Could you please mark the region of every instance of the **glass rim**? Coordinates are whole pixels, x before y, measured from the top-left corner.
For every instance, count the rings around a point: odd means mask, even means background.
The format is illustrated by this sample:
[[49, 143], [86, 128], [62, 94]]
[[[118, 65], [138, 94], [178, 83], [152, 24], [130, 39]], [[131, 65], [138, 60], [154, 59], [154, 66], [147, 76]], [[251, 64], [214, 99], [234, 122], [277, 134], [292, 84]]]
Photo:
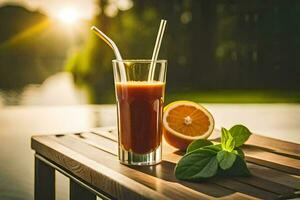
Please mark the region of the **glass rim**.
[[[151, 59], [122, 59], [124, 60], [113, 59], [112, 62], [115, 63], [124, 63], [128, 62], [139, 63], [150, 63], [154, 61]], [[158, 59], [160, 60], [156, 60], [155, 63], [167, 63], [167, 60], [165, 59]]]

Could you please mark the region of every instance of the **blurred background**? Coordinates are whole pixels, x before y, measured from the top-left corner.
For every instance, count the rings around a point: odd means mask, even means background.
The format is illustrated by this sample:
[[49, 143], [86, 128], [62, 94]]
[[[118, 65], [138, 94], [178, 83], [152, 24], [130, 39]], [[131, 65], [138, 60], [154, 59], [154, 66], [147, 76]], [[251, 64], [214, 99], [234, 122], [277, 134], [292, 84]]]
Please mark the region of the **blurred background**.
[[163, 42], [159, 57], [168, 60], [167, 94], [166, 98], [167, 102], [176, 99], [188, 99], [204, 102], [235, 102], [246, 103], [289, 102], [298, 103], [300, 99], [300, 36], [300, 2], [292, 0], [262, 1], [258, 0], [240, 1], [173, 0], [169, 1], [97, 0], [75, 0], [71, 1], [47, 0], [0, 0], [0, 7], [0, 105], [14, 105], [23, 104], [27, 105], [101, 103], [114, 103], [112, 67], [111, 61], [114, 57], [112, 50], [89, 30], [91, 25], [95, 25], [109, 35], [117, 44], [124, 58], [151, 58], [160, 19], [164, 18], [168, 20], [167, 29]]
[[[111, 104], [115, 102], [111, 59], [115, 59], [112, 50], [90, 30], [91, 25], [96, 25], [116, 42], [124, 58], [151, 58], [161, 17], [169, 21], [158, 58], [168, 59], [166, 102], [185, 99], [203, 103], [213, 112], [218, 127], [222, 126], [229, 127], [236, 123], [244, 123], [252, 130], [274, 137], [300, 143], [299, 133], [300, 125], [300, 1], [292, 0], [246, 0], [242, 1], [232, 0], [171, 0], [165, 1], [149, 0], [0, 0], [0, 199], [33, 199], [33, 153], [30, 149], [30, 135], [78, 131], [100, 126], [115, 126], [115, 109], [113, 105], [100, 106], [97, 104]], [[57, 173], [57, 199], [68, 199], [68, 180]]]

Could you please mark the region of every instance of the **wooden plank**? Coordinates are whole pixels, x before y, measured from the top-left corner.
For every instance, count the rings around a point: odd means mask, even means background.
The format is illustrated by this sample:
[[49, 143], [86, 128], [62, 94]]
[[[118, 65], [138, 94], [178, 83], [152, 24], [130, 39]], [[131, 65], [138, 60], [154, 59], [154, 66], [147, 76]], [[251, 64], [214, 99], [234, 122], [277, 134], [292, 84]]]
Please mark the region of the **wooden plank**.
[[[297, 148], [300, 149], [300, 145], [288, 142], [281, 141], [253, 134], [250, 138], [252, 138], [248, 144], [253, 144], [257, 140], [258, 145], [253, 146], [245, 145], [243, 148], [246, 155], [247, 161], [252, 162], [282, 171], [290, 173], [297, 175], [300, 175], [300, 160], [295, 159], [287, 157], [282, 155], [278, 155], [277, 153], [284, 153], [282, 152], [294, 154], [298, 152]], [[88, 133], [85, 133], [88, 141], [91, 139], [91, 141], [97, 141], [98, 145], [102, 147], [101, 142], [103, 143], [103, 140]], [[110, 139], [116, 142], [117, 138], [111, 134], [105, 132], [105, 129], [101, 130], [96, 133], [105, 137], [111, 138]], [[259, 146], [260, 144], [263, 145], [268, 144], [273, 142], [277, 145], [282, 146], [287, 146], [283, 148], [277, 146], [275, 149], [271, 149], [269, 153], [265, 147]], [[215, 129], [213, 138], [217, 137], [220, 131], [216, 130]], [[164, 146], [164, 151], [169, 147]], [[261, 140], [266, 140], [267, 142], [265, 143]], [[270, 145], [270, 147], [274, 147], [274, 145]], [[109, 131], [112, 131], [111, 127]]]
[[[87, 157], [98, 162], [99, 164], [103, 164], [109, 166], [113, 170], [122, 174], [131, 179], [143, 184], [152, 189], [158, 191], [163, 194], [173, 199], [198, 199], [200, 198], [207, 199], [211, 198], [208, 195], [199, 193], [199, 192], [180, 184], [171, 182], [170, 183], [171, 179], [167, 178], [163, 179], [158, 178], [159, 175], [161, 175], [165, 165], [160, 165], [149, 167], [139, 167], [142, 168], [149, 168], [154, 174], [149, 175], [138, 170], [132, 167], [130, 167], [120, 164], [116, 156], [106, 153], [93, 147], [88, 144], [81, 141], [80, 138], [76, 138], [71, 136], [68, 136], [59, 138], [58, 142], [71, 149], [74, 150]], [[205, 188], [211, 187], [209, 191], [211, 194], [222, 195], [227, 195], [233, 192], [222, 188], [221, 188], [216, 185], [207, 185], [203, 188], [195, 183], [195, 185], [197, 188], [205, 192]]]
[[[298, 144], [268, 137], [256, 134], [252, 134], [251, 136], [246, 143], [247, 145], [256, 147], [265, 151], [273, 152], [274, 153], [283, 154], [288, 156], [291, 155], [295, 158], [300, 158], [300, 144]], [[93, 130], [92, 133], [95, 134], [101, 135], [113, 139], [111, 140], [117, 141], [117, 132], [116, 128], [112, 127], [101, 127], [103, 128], [98, 128]], [[220, 130], [216, 129], [215, 129], [213, 133], [210, 137], [210, 139], [212, 139], [216, 141], [219, 141], [220, 134]]]
[[[256, 196], [261, 198], [275, 195], [282, 198], [289, 197], [293, 197], [297, 194], [299, 186], [299, 177], [290, 175], [279, 171], [266, 168], [268, 173], [271, 170], [271, 172], [281, 176], [270, 177], [266, 176], [267, 172], [263, 172], [266, 177], [260, 175], [265, 167], [248, 164], [251, 172], [254, 172], [254, 176], [249, 179], [238, 178], [234, 179], [233, 183], [228, 180], [225, 182], [212, 183], [208, 182], [202, 183], [194, 183], [178, 181], [171, 172], [173, 172], [174, 166], [174, 162], [169, 162], [169, 158], [173, 156], [177, 157], [177, 161], [182, 156], [174, 154], [175, 149], [164, 145], [164, 153], [163, 158], [168, 158], [160, 165], [162, 169], [157, 169], [157, 165], [152, 171], [146, 168], [140, 168], [131, 167], [135, 172], [124, 170], [119, 172], [130, 174], [129, 178], [143, 184], [152, 189], [157, 190], [159, 189], [153, 186], [153, 180], [149, 181], [152, 177], [146, 177], [146, 179], [140, 180], [140, 176], [150, 175], [151, 176], [159, 179], [154, 181], [156, 183], [167, 181], [164, 185], [169, 185], [170, 182], [175, 184], [170, 184], [169, 188], [164, 188], [163, 190], [166, 194], [168, 190], [178, 190], [178, 187], [188, 188], [195, 192], [195, 190], [202, 193], [204, 199], [207, 198], [215, 197], [223, 199], [228, 199], [229, 197], [242, 198], [254, 198], [248, 195], [253, 195], [251, 191], [256, 191]], [[96, 150], [93, 154], [92, 158], [101, 156], [100, 157], [102, 161], [104, 156], [98, 154], [103, 151], [103, 147], [105, 151], [110, 153], [108, 160], [116, 160], [116, 158], [112, 158], [116, 153], [117, 144], [113, 142], [114, 138], [109, 138], [111, 144], [107, 145], [108, 141], [104, 140], [96, 135], [91, 133], [63, 136], [56, 138], [61, 144], [61, 139], [65, 140], [63, 143], [64, 147], [66, 141], [69, 146], [67, 146], [82, 155], [89, 157], [91, 149], [86, 149], [87, 147]], [[117, 166], [117, 170], [120, 164], [117, 161], [117, 164], [112, 163], [112, 166]], [[237, 184], [241, 185], [238, 187], [231, 187]], [[233, 194], [233, 190], [240, 191]], [[74, 138], [77, 144], [74, 147]], [[242, 191], [247, 194], [238, 193]], [[81, 147], [86, 146], [82, 149], [77, 147]], [[143, 173], [143, 175], [139, 174], [138, 172]], [[84, 146], [82, 142], [85, 142]], [[128, 168], [128, 167], [121, 165], [122, 166]]]
[[[290, 143], [292, 142], [287, 142], [253, 134], [252, 135], [243, 147], [242, 147], [245, 153], [247, 161], [252, 162], [257, 164], [289, 173], [291, 173], [300, 176], [300, 158], [298, 153], [300, 152], [300, 144]], [[214, 130], [214, 141], [220, 142], [220, 138], [216, 136], [220, 135], [220, 130]]]
[[295, 143], [285, 141], [264, 136], [256, 134], [254, 134], [247, 140], [246, 144], [255, 146], [263, 148], [267, 150], [268, 149], [276, 153], [282, 153], [292, 155], [297, 157], [300, 158], [300, 145]]
[[84, 132], [79, 134], [73, 135], [73, 134], [69, 136], [79, 137], [84, 140], [86, 141], [83, 141], [91, 145], [104, 151], [108, 152], [112, 154], [117, 155], [118, 149], [118, 145], [114, 138], [110, 137], [112, 136], [102, 135], [100, 136], [96, 134], [89, 132]]
[[253, 175], [261, 178], [267, 180], [293, 188], [297, 191], [299, 191], [300, 189], [300, 177], [283, 172], [275, 170], [269, 168], [254, 164], [250, 163], [247, 163], [247, 165]]
[[246, 156], [246, 160], [260, 165], [266, 166], [270, 168], [276, 169], [280, 171], [282, 171], [300, 176], [300, 160], [299, 160], [281, 155], [264, 151], [260, 149], [258, 149], [254, 147], [253, 147], [246, 146], [242, 147]]
[[[298, 144], [281, 140], [268, 137], [256, 134], [252, 134], [247, 141], [245, 146], [255, 147], [257, 149], [264, 150], [262, 151], [269, 152], [279, 154], [296, 159], [300, 160], [300, 144]], [[211, 137], [209, 138], [213, 140], [213, 141], [220, 142], [220, 130], [216, 129], [215, 129]]]
[[[279, 171], [265, 167], [261, 166], [255, 164], [247, 163], [247, 165], [253, 175], [252, 177], [239, 178], [235, 178], [237, 181], [245, 183], [252, 186], [256, 187], [279, 194], [281, 195], [279, 196], [296, 196], [298, 197], [297, 193], [300, 189], [300, 177], [298, 176], [292, 175]], [[177, 163], [181, 157], [180, 153], [178, 154], [170, 152], [169, 153], [164, 155], [164, 160], [167, 160], [174, 163]]]
[[[284, 195], [290, 192], [294, 192], [293, 188], [287, 187], [281, 184], [272, 182], [269, 180], [260, 179], [259, 177], [252, 177], [247, 179], [246, 178], [248, 184], [252, 185], [257, 187], [259, 184], [260, 188], [262, 188], [267, 190], [270, 191]], [[163, 147], [163, 154], [166, 154], [167, 151], [167, 156], [163, 155], [163, 157], [167, 159], [168, 159], [171, 155], [169, 154], [177, 150], [175, 149], [170, 146], [166, 144], [164, 144]], [[88, 140], [92, 139], [95, 143], [96, 147], [97, 145], [101, 145], [102, 142], [103, 144], [103, 138], [99, 137], [100, 136], [92, 137], [88, 137], [89, 133], [86, 133], [86, 139]], [[180, 158], [179, 156], [176, 161], [177, 163]], [[240, 181], [244, 182], [242, 178]], [[281, 173], [281, 176], [285, 174]], [[112, 152], [113, 152], [113, 150], [109, 150]], [[290, 175], [286, 174], [284, 175], [288, 175], [288, 176]], [[298, 180], [298, 184], [299, 182], [300, 180]], [[277, 156], [276, 153], [275, 156]], [[287, 180], [282, 180], [285, 181]], [[296, 181], [295, 179], [294, 182]]]
[[269, 191], [283, 196], [286, 195], [294, 194], [295, 193], [295, 189], [286, 186], [278, 183], [255, 176], [250, 176], [252, 177], [238, 177], [232, 178], [240, 182], [250, 185], [254, 187], [261, 188], [267, 191]]
[[[203, 183], [192, 183], [184, 181], [177, 180], [173, 174], [175, 164], [165, 161], [163, 161], [160, 165], [156, 166], [155, 175], [152, 168], [146, 167], [136, 167], [132, 166], [131, 168], [156, 177], [165, 180], [173, 182], [177, 182], [185, 186], [214, 197], [220, 197], [224, 198], [227, 196], [231, 196], [232, 192], [225, 189], [214, 184], [208, 183], [207, 182]], [[87, 132], [82, 134], [74, 136], [80, 137], [80, 138], [85, 140], [86, 143], [91, 145], [99, 149], [103, 149], [107, 152], [114, 153], [112, 154], [117, 155], [117, 149], [116, 151], [117, 143], [111, 139], [104, 136], [104, 138], [101, 138], [101, 135], [96, 135], [92, 133]], [[247, 195], [239, 194], [235, 194], [240, 198], [244, 199], [244, 198], [248, 199], [251, 198]], [[104, 143], [112, 143], [109, 145], [101, 145]], [[73, 135], [68, 135], [71, 137]], [[109, 139], [110, 141], [106, 140]]]
[[[271, 180], [267, 180], [263, 179], [258, 176], [251, 176], [253, 177], [245, 178], [237, 178], [238, 181], [249, 184], [250, 185], [261, 188], [268, 191], [283, 195], [290, 194], [294, 193], [295, 188], [284, 185], [283, 185], [277, 182], [272, 182]], [[100, 137], [90, 133], [84, 133], [85, 138], [87, 143], [90, 143], [89, 140], [93, 140], [93, 145], [97, 146], [101, 146], [104, 142], [105, 140]], [[170, 150], [168, 146], [164, 144], [164, 152], [169, 149], [169, 153], [175, 150], [173, 149]], [[114, 146], [110, 148], [117, 148], [117, 144], [113, 142], [112, 142], [111, 146]], [[286, 177], [286, 176], [290, 177], [290, 175], [281, 173], [281, 177]], [[106, 149], [106, 151], [109, 151], [113, 153], [114, 151], [113, 149]], [[297, 186], [297, 179], [293, 181]], [[282, 180], [282, 182], [286, 182], [286, 178], [285, 180]], [[300, 183], [300, 178], [298, 181], [299, 185]], [[116, 154], [116, 150], [115, 149], [115, 154]], [[168, 156], [163, 156], [166, 157], [170, 157]], [[109, 144], [109, 141], [105, 141], [108, 142]]]
[[117, 128], [115, 127], [100, 127], [102, 128], [97, 128], [92, 130], [90, 133], [102, 136], [102, 137], [106, 137], [107, 139], [111, 139], [113, 141], [117, 141], [118, 139], [118, 135]]
[[[241, 198], [252, 199], [249, 195], [239, 193], [239, 192], [228, 190], [224, 188], [214, 184], [204, 183], [194, 183], [182, 181], [177, 180], [174, 175], [173, 172], [175, 165], [174, 163], [163, 162], [159, 165], [150, 167], [133, 167], [129, 170], [126, 166], [119, 164], [117, 158], [109, 158], [107, 162], [114, 162], [110, 164], [111, 168], [117, 171], [118, 170], [118, 166], [125, 167], [126, 171], [120, 171], [128, 177], [156, 190], [170, 196], [174, 199], [189, 199], [208, 198], [206, 195], [209, 195], [209, 198], [216, 197], [221, 198], [227, 198], [227, 196], [232, 196], [237, 198]], [[80, 150], [82, 154], [86, 154], [86, 156], [92, 156], [92, 157], [92, 159], [99, 160], [98, 152], [95, 152], [96, 156], [92, 155], [93, 148], [88, 146], [84, 148], [81, 141], [74, 141], [75, 138], [65, 138], [66, 140], [63, 144], [71, 148], [74, 148], [74, 144], [76, 143], [81, 146]], [[101, 156], [101, 161], [103, 161], [103, 156]], [[201, 197], [204, 193], [205, 196]], [[196, 189], [197, 193], [194, 193]], [[153, 183], [158, 183], [154, 185]], [[156, 186], [159, 185], [159, 188]], [[171, 170], [169, 169], [171, 166]]]
[[[278, 196], [274, 190], [269, 190], [269, 188], [263, 187], [266, 185], [259, 185], [262, 187], [257, 187], [257, 185], [254, 185], [248, 182], [244, 182], [237, 179], [231, 179], [222, 178], [218, 179], [214, 179], [207, 181], [210, 183], [214, 183], [231, 190], [237, 191], [257, 198], [269, 199], [269, 197], [275, 198]], [[182, 156], [174, 154], [170, 153], [171, 154], [165, 155], [165, 159], [166, 159], [171, 162], [172, 162], [176, 164], [181, 157]], [[285, 187], [285, 191], [290, 190], [288, 191], [293, 192], [292, 188]]]
[[212, 182], [232, 190], [238, 191], [242, 193], [247, 194], [254, 197], [262, 199], [277, 199], [278, 197], [278, 195], [272, 192], [267, 191], [241, 182], [235, 181], [231, 179], [225, 178], [213, 178], [208, 181], [211, 182]]
[[[80, 142], [80, 148], [77, 147], [73, 137], [70, 141], [71, 136], [67, 138], [70, 146], [78, 150], [83, 151], [80, 153], [85, 153], [89, 156], [93, 155], [93, 159], [99, 161], [104, 162], [109, 165], [112, 170], [117, 171], [114, 167], [119, 167], [123, 168], [122, 172], [128, 175], [132, 179], [140, 179], [140, 182], [145, 185], [150, 184], [160, 191], [159, 192], [172, 196], [172, 199], [200, 199], [198, 198], [207, 199], [209, 198], [205, 195], [200, 193], [197, 193], [189, 188], [184, 188], [184, 191], [181, 185], [171, 184], [162, 180], [163, 183], [158, 183], [159, 179], [152, 177], [147, 176], [144, 174], [137, 173], [137, 171], [129, 168], [126, 166], [120, 164], [116, 158], [112, 160], [111, 155], [101, 151], [94, 152], [94, 154], [92, 149], [87, 149], [82, 147], [82, 142]], [[237, 193], [235, 196], [240, 197], [246, 198], [248, 195], [241, 195]], [[97, 177], [97, 174], [93, 174], [89, 176], [93, 177]], [[95, 184], [99, 180], [96, 178], [93, 180]], [[67, 137], [60, 137], [58, 141], [62, 141], [62, 139]], [[212, 188], [216, 188], [219, 188], [214, 184]], [[115, 161], [110, 164], [106, 161]], [[224, 189], [227, 195], [229, 190]], [[65, 143], [67, 141], [64, 142], [64, 147], [68, 146]], [[183, 194], [182, 191], [188, 192]], [[232, 190], [229, 193], [232, 194]], [[252, 199], [250, 197], [246, 199]], [[109, 156], [108, 158], [105, 156]], [[157, 188], [155, 187], [160, 186]]]
[[31, 139], [31, 146], [35, 151], [59, 165], [76, 176], [89, 183], [102, 191], [107, 193], [118, 199], [146, 199], [144, 198], [153, 199], [170, 199], [146, 187], [141, 184], [134, 181], [129, 178], [118, 173], [103, 165], [99, 165], [96, 161], [89, 159], [62, 145], [53, 140], [48, 136], [36, 136]]
[[37, 158], [35, 158], [35, 176], [34, 199], [37, 200], [54, 200], [55, 198], [55, 170], [51, 167], [46, 164], [42, 161]]
[[[300, 178], [299, 176], [291, 175], [287, 173], [279, 171], [262, 166], [250, 163], [246, 163], [250, 171], [254, 177], [262, 178], [262, 179], [266, 180], [286, 186], [291, 189], [291, 188], [295, 190], [295, 191], [299, 191], [300, 189]], [[181, 157], [180, 155], [177, 155], [173, 153], [169, 153], [164, 155], [164, 159], [174, 163], [177, 163]]]
[[71, 180], [70, 181], [70, 200], [96, 200], [96, 195], [92, 193], [77, 183]]
[[[252, 191], [251, 195], [261, 198], [273, 197], [273, 198], [277, 197], [277, 196], [274, 191], [276, 190], [278, 194], [278, 192], [276, 188], [272, 188], [272, 191], [264, 189], [266, 188], [262, 188], [260, 189], [255, 187], [248, 184], [247, 184], [232, 180], [227, 181], [225, 185], [225, 183], [218, 184], [222, 187], [228, 187], [228, 183], [230, 186], [230, 182], [233, 185], [237, 185], [239, 186], [235, 188], [231, 188], [232, 190], [239, 191], [249, 192]], [[156, 176], [162, 179], [168, 177], [167, 181], [175, 181], [179, 182], [173, 175], [175, 165], [176, 164], [165, 161], [158, 166], [157, 167], [165, 168], [158, 174], [160, 175], [154, 174], [154, 176]], [[136, 167], [132, 167], [133, 169], [142, 171], [148, 174], [151, 174], [151, 172], [144, 170], [149, 168]], [[284, 189], [282, 188], [286, 189], [280, 193], [286, 194], [283, 192], [285, 192], [289, 189], [283, 186], [281, 187], [277, 187], [277, 189]], [[205, 188], [206, 193], [209, 189], [210, 188]], [[209, 183], [205, 182], [204, 184], [205, 186]], [[192, 184], [188, 186], [192, 189]], [[293, 188], [288, 191], [293, 191]], [[158, 169], [156, 168], [156, 173]], [[196, 184], [199, 186], [199, 183]], [[273, 184], [273, 186], [275, 185], [277, 184]], [[203, 187], [204, 186], [200, 187], [203, 188]]]
[[46, 163], [48, 165], [52, 167], [55, 171], [59, 172], [63, 175], [69, 178], [69, 180], [73, 180], [72, 181], [77, 183], [88, 190], [94, 194], [102, 200], [111, 200], [114, 198], [108, 194], [104, 192], [99, 190], [99, 188], [97, 188], [97, 189], [93, 187], [86, 182], [83, 182], [83, 180], [76, 177], [72, 174], [66, 171], [63, 167], [56, 164], [55, 162], [51, 161], [45, 157], [40, 154], [36, 154], [35, 157]]

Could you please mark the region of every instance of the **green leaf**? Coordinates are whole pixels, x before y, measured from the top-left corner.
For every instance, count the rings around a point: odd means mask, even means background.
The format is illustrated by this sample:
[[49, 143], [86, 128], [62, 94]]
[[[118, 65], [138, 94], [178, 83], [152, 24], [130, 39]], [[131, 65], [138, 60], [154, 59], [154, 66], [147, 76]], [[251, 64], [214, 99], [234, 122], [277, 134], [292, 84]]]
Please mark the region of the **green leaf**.
[[187, 147], [187, 151], [186, 152], [188, 153], [200, 148], [211, 145], [212, 145], [214, 144], [210, 141], [205, 139], [199, 139], [194, 141]]
[[222, 127], [221, 132], [221, 144], [213, 145], [213, 143], [207, 140], [200, 139], [193, 142], [187, 147], [187, 152], [178, 163], [175, 168], [175, 176], [179, 179], [183, 180], [196, 181], [212, 177], [216, 175], [223, 176], [247, 176], [251, 175], [249, 170], [244, 159], [245, 156], [241, 148], [238, 148], [248, 139], [251, 134], [249, 130], [245, 127], [241, 125], [237, 125], [228, 130]]
[[251, 134], [251, 133], [248, 128], [242, 125], [236, 125], [231, 128], [230, 128], [229, 132], [230, 132], [235, 141], [235, 146], [238, 147], [242, 145], [247, 141]]
[[212, 177], [213, 176], [217, 173], [218, 167], [218, 162], [216, 158], [216, 156], [212, 156], [214, 157], [211, 157], [209, 161], [202, 170], [193, 177], [194, 179], [199, 180], [206, 178]]
[[240, 157], [244, 159], [245, 157], [244, 153], [241, 148], [237, 147], [237, 149], [236, 147], [234, 151], [237, 151], [235, 153], [240, 156]]
[[224, 151], [219, 151], [217, 154], [217, 159], [219, 163], [220, 168], [224, 169], [224, 170], [228, 169], [232, 166], [236, 159], [237, 155], [233, 153], [226, 151], [222, 150]]
[[211, 145], [203, 147], [203, 149], [208, 149], [213, 151], [218, 152], [222, 150], [221, 144], [217, 144], [215, 145]]
[[234, 163], [230, 169], [224, 170], [220, 168], [217, 175], [220, 176], [250, 176], [251, 174], [244, 160], [244, 159], [237, 155]]
[[229, 138], [226, 142], [225, 147], [225, 149], [226, 151], [231, 152], [234, 150], [235, 146], [235, 141], [232, 136], [230, 137]]
[[225, 145], [227, 140], [228, 140], [230, 133], [227, 129], [223, 128], [221, 128], [221, 143], [222, 149], [225, 149]]
[[205, 149], [199, 149], [194, 151], [183, 156], [176, 166], [175, 169], [175, 174], [176, 178], [183, 180], [192, 180], [194, 181], [203, 179], [208, 178], [213, 176], [217, 173], [218, 167], [218, 162], [216, 158], [216, 152], [211, 150]]
[[227, 129], [223, 128], [221, 130], [222, 135], [221, 136], [221, 143], [222, 149], [227, 151], [230, 152], [235, 148], [235, 141], [231, 134]]

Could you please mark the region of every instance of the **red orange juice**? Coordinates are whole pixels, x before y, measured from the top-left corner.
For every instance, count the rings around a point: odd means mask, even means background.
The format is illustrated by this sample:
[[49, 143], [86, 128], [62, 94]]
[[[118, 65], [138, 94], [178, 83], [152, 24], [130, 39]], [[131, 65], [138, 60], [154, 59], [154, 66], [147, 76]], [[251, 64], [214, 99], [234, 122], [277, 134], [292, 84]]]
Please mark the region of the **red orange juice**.
[[152, 152], [160, 146], [162, 137], [162, 113], [164, 98], [165, 83], [157, 81], [148, 82], [146, 81], [130, 81], [128, 82], [116, 82], [116, 92], [118, 113], [119, 113], [118, 119], [119, 135], [119, 142], [122, 148], [127, 151], [138, 154], [146, 154]]

